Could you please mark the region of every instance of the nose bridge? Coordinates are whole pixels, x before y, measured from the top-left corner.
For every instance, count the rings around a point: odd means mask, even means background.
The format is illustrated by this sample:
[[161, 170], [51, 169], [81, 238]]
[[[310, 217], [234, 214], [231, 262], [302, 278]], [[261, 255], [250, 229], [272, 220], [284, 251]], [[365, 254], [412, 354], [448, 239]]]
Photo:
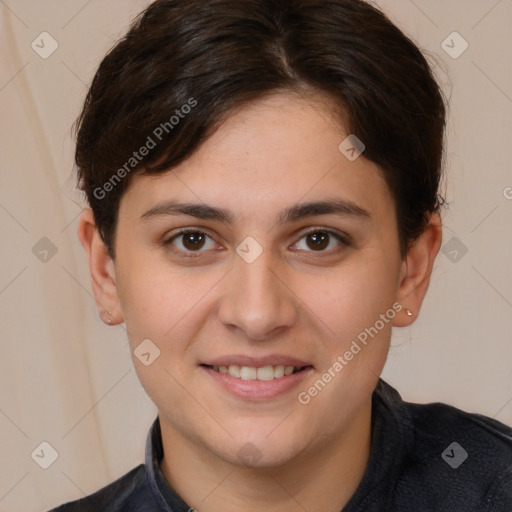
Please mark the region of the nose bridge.
[[282, 275], [282, 267], [269, 248], [262, 252], [252, 261], [237, 254], [234, 263], [234, 267], [230, 275], [230, 285], [221, 305], [219, 312], [220, 320], [226, 325], [230, 324], [237, 327], [245, 332], [246, 337], [254, 339], [266, 339], [277, 327], [290, 326], [295, 320], [296, 306], [293, 294], [285, 284], [286, 276]]

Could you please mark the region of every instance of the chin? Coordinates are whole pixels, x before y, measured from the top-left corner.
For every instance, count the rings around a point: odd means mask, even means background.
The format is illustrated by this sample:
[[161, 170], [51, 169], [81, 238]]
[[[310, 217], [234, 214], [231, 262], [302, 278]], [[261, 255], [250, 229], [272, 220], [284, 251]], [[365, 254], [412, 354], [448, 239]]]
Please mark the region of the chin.
[[223, 447], [219, 450], [219, 445], [211, 446], [211, 451], [228, 463], [236, 466], [254, 469], [271, 469], [280, 467], [286, 465], [300, 454], [305, 448], [305, 438], [299, 439], [295, 442], [289, 436], [275, 435], [271, 440], [267, 431], [262, 435], [241, 436], [234, 441]]

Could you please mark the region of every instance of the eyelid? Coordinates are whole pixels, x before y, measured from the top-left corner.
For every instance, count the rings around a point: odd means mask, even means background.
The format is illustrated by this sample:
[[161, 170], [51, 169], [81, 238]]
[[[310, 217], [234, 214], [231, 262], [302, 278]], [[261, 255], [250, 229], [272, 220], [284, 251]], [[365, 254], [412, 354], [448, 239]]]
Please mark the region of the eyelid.
[[[334, 236], [338, 240], [344, 244], [348, 246], [352, 246], [352, 240], [350, 236], [344, 232], [340, 232], [335, 229], [317, 226], [317, 227], [308, 228], [306, 231], [302, 232], [302, 236], [298, 239], [300, 240], [305, 236], [311, 233], [316, 233], [321, 232], [329, 234]], [[314, 250], [310, 252], [315, 252]]]
[[173, 246], [172, 242], [181, 236], [191, 233], [197, 234], [198, 233], [204, 235], [209, 238], [216, 243], [217, 243], [211, 235], [203, 228], [182, 228], [177, 232], [170, 236], [164, 238], [162, 245], [166, 247], [168, 246], [172, 246], [172, 250], [182, 256], [191, 258], [200, 256], [201, 253], [208, 252], [203, 250], [193, 251], [184, 251]]

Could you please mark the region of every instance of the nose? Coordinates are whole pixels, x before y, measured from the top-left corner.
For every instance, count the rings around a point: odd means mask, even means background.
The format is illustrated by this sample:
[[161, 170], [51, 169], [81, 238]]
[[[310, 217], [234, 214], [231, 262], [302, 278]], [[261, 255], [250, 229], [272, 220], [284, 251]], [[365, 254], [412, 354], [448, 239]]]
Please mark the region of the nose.
[[229, 273], [228, 278], [218, 311], [220, 321], [228, 328], [241, 331], [243, 336], [251, 340], [268, 340], [290, 327], [297, 321], [298, 311], [300, 301], [292, 290], [289, 274], [282, 265], [278, 265], [271, 255], [264, 251], [254, 262], [248, 263], [240, 257], [236, 256], [233, 270]]

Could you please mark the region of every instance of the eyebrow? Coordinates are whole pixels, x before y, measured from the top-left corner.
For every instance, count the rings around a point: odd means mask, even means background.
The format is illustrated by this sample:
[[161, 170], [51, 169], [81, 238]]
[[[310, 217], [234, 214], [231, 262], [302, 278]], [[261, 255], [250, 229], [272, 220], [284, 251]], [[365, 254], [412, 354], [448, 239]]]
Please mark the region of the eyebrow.
[[[295, 204], [282, 210], [277, 219], [277, 224], [291, 223], [299, 220], [305, 218], [327, 214], [333, 214], [342, 217], [350, 217], [365, 220], [370, 220], [371, 216], [369, 212], [351, 201], [342, 199], [329, 199], [331, 200], [315, 201]], [[205, 220], [211, 220], [221, 222], [225, 224], [232, 225], [235, 217], [233, 213], [229, 210], [204, 204], [194, 203], [182, 203], [170, 200], [158, 204], [141, 215], [141, 220], [146, 221], [159, 216], [174, 215], [185, 215]]]

